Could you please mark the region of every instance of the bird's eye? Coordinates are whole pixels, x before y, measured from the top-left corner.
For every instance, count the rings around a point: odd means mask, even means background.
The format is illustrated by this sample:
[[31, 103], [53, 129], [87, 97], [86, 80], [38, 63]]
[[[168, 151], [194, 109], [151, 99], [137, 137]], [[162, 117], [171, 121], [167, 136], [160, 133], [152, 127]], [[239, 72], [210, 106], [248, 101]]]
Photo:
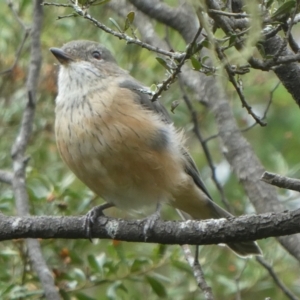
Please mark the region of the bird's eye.
[[100, 60], [101, 58], [101, 53], [98, 51], [94, 51], [93, 50], [92, 55], [95, 59]]

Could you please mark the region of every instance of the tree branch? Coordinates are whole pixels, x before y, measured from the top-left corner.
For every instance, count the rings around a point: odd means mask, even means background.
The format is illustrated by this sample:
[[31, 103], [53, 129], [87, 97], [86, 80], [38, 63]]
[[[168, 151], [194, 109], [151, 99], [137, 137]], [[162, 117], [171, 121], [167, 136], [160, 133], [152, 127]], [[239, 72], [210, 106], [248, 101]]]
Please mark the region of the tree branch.
[[[261, 239], [271, 237], [294, 234], [300, 232], [300, 209], [293, 211], [289, 211], [281, 213], [268, 213], [257, 215], [245, 215], [235, 218], [225, 219], [221, 219], [177, 221], [157, 221], [154, 226], [152, 232], [146, 237], [144, 233], [144, 227], [146, 220], [126, 220], [110, 218], [105, 216], [99, 218], [93, 227], [91, 233], [93, 238], [109, 239], [113, 239], [131, 242], [139, 242], [169, 244], [180, 244], [203, 245], [245, 241]], [[16, 217], [9, 217], [4, 215], [0, 215], [0, 241], [23, 238], [41, 238], [46, 239], [53, 238], [76, 239], [88, 239], [84, 226], [85, 216], [73, 217], [34, 216]]]
[[[42, 0], [35, 0], [33, 7], [33, 22], [31, 32], [31, 42], [30, 61], [27, 82], [27, 96], [28, 94], [27, 104], [23, 113], [20, 130], [12, 147], [11, 154], [13, 161], [13, 171], [12, 186], [16, 201], [16, 208], [19, 216], [29, 216], [29, 199], [26, 186], [26, 166], [29, 158], [24, 155], [30, 138], [31, 136], [35, 111], [36, 93], [42, 59], [40, 41], [43, 19], [43, 13]], [[50, 300], [59, 300], [60, 298], [59, 294], [55, 285], [52, 273], [49, 269], [43, 257], [39, 242], [33, 239], [28, 239], [26, 242], [30, 261], [33, 268], [37, 274], [42, 285], [46, 298]]]
[[272, 185], [274, 185], [278, 187], [292, 190], [300, 192], [300, 180], [292, 178], [286, 177], [269, 172], [264, 172], [261, 178], [261, 180]]

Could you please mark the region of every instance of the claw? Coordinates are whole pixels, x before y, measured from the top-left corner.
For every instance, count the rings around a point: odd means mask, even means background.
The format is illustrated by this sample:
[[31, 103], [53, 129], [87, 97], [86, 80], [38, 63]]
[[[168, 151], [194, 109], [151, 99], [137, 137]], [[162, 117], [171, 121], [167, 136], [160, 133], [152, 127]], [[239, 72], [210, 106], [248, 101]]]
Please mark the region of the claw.
[[156, 221], [160, 219], [160, 215], [162, 206], [161, 203], [157, 203], [156, 209], [154, 213], [146, 218], [145, 217], [146, 222], [144, 226], [144, 230], [143, 231], [145, 236], [145, 240], [146, 242], [149, 237], [149, 234], [153, 228], [156, 222]]
[[113, 204], [109, 203], [104, 203], [104, 204], [94, 207], [89, 211], [88, 212], [86, 215], [84, 223], [84, 227], [88, 238], [92, 243], [92, 228], [95, 223], [100, 216], [104, 216], [103, 210], [114, 206]]

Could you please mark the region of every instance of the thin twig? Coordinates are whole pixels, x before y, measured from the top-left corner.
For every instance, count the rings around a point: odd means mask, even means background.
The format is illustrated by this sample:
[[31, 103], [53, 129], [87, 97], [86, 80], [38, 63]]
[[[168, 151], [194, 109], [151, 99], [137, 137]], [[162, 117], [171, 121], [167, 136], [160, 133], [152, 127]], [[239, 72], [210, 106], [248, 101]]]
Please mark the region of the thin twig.
[[[261, 120], [265, 120], [267, 116], [267, 114], [271, 105], [273, 101], [273, 97], [276, 90], [279, 86], [281, 83], [279, 80], [274, 87], [270, 92], [270, 94], [268, 102], [263, 114], [263, 117], [262, 115]], [[253, 124], [243, 129], [241, 129], [241, 132], [245, 132], [249, 130], [258, 124], [256, 123], [258, 122], [254, 122]]]
[[291, 178], [282, 176], [277, 174], [268, 172], [264, 172], [263, 176], [262, 174], [261, 180], [269, 184], [274, 185], [278, 187], [296, 191], [300, 192], [300, 180], [298, 179]]
[[3, 75], [12, 72], [16, 65], [19, 60], [21, 54], [26, 40], [27, 40], [28, 37], [31, 29], [29, 26], [25, 25], [18, 15], [13, 6], [13, 4], [11, 0], [8, 0], [7, 3], [14, 16], [17, 20], [20, 25], [23, 29], [24, 31], [24, 35], [19, 47], [16, 53], [15, 58], [13, 64], [9, 68], [5, 70], [0, 72], [0, 75]]
[[259, 262], [268, 272], [273, 279], [276, 284], [289, 299], [294, 300], [299, 300], [299, 298], [292, 293], [284, 284], [279, 278], [273, 269], [271, 265], [266, 262], [262, 257], [256, 257], [257, 262]]
[[180, 79], [179, 81], [179, 85], [183, 96], [183, 98], [189, 110], [192, 119], [193, 125], [193, 130], [197, 138], [201, 145], [205, 155], [207, 161], [211, 170], [211, 176], [221, 196], [221, 200], [225, 206], [228, 211], [232, 212], [232, 208], [230, 204], [226, 198], [224, 191], [220, 183], [217, 178], [216, 173], [216, 169], [213, 163], [213, 160], [209, 150], [207, 146], [207, 144], [204, 140], [199, 129], [199, 124], [196, 111], [195, 110], [193, 106], [191, 101], [187, 95], [185, 91], [182, 83]]
[[240, 280], [248, 264], [248, 260], [249, 262], [248, 258], [246, 261], [245, 259], [245, 263], [242, 269], [238, 275], [239, 276], [236, 276], [235, 280], [237, 288], [236, 299], [236, 300], [240, 300], [242, 299], [241, 297], [240, 284]]
[[167, 79], [162, 83], [157, 92], [153, 95], [151, 100], [152, 102], [156, 101], [163, 91], [167, 90], [169, 88], [170, 84], [174, 82], [181, 71], [181, 69], [187, 59], [188, 59], [195, 53], [192, 50], [196, 43], [202, 31], [202, 27], [199, 27], [198, 30], [195, 35], [192, 42], [189, 44], [185, 53], [181, 60], [178, 64], [175, 69]]
[[208, 285], [204, 277], [204, 274], [201, 266], [198, 260], [195, 260], [188, 245], [182, 245], [181, 248], [183, 249], [184, 253], [186, 259], [193, 271], [194, 275], [195, 278], [199, 288], [203, 291], [204, 295], [205, 300], [213, 300], [214, 298], [213, 296], [211, 287], [209, 286]]
[[[71, 5], [71, 6], [75, 11], [78, 15], [88, 20], [95, 25], [95, 26], [108, 33], [126, 41], [129, 44], [136, 44], [143, 48], [147, 49], [154, 52], [158, 53], [176, 60], [180, 61], [185, 54], [183, 54], [176, 52], [167, 51], [157, 47], [155, 47], [138, 39], [129, 36], [123, 32], [119, 32], [111, 29], [100, 22], [89, 14], [88, 15], [87, 11], [78, 6], [74, 4], [75, 5]], [[52, 5], [59, 6], [58, 3], [53, 3], [45, 2], [44, 5]], [[67, 17], [73, 16], [72, 14]]]
[[226, 58], [224, 54], [219, 46], [215, 41], [212, 33], [209, 28], [208, 29], [207, 23], [202, 14], [201, 12], [199, 15], [200, 24], [206, 31], [207, 37], [214, 47], [216, 52], [219, 59], [224, 65], [224, 67], [228, 75], [228, 77], [230, 81], [236, 90], [237, 93], [242, 103], [242, 106], [246, 108], [247, 112], [253, 117], [256, 122], [262, 126], [266, 126], [266, 123], [261, 120], [253, 111], [251, 106], [248, 104], [240, 87], [237, 83], [234, 76], [234, 72], [231, 69], [231, 67]]
[[19, 24], [24, 30], [25, 31], [31, 30], [30, 29], [30, 27], [26, 25], [23, 21], [19, 16], [15, 9], [14, 10], [13, 2], [11, 0], [7, 0], [7, 4], [13, 14], [15, 18]]
[[71, 8], [74, 6], [71, 4], [64, 4], [60, 3], [48, 2], [43, 2], [42, 5], [47, 6], [52, 6], [63, 7], [67, 7]]
[[[199, 247], [200, 246], [196, 245], [195, 250], [195, 256], [192, 255], [189, 245], [181, 245], [181, 247], [184, 253], [185, 258], [189, 264], [193, 271], [194, 276], [199, 288], [203, 291], [205, 299], [208, 300], [214, 300], [211, 287], [208, 286], [205, 280], [203, 271], [198, 259]], [[182, 220], [186, 220], [185, 216], [184, 215], [180, 210], [176, 209], [177, 213], [178, 213]]]
[[226, 60], [224, 53], [223, 53], [218, 45], [214, 45], [219, 58], [224, 64], [225, 69], [227, 73], [230, 82], [231, 82], [235, 89], [241, 101], [243, 107], [245, 107], [247, 111], [259, 125], [264, 126], [268, 125], [263, 120], [255, 114], [251, 107], [246, 100], [241, 87], [240, 86], [237, 82], [232, 71], [230, 66]]
[[230, 17], [239, 18], [250, 18], [251, 16], [251, 15], [244, 13], [234, 13], [228, 12], [212, 9], [208, 9], [208, 11], [209, 13], [222, 15]]
[[0, 72], [0, 75], [3, 75], [12, 72], [15, 67], [16, 66], [18, 62], [24, 46], [25, 42], [29, 36], [30, 30], [29, 28], [28, 30], [26, 30], [20, 45], [16, 53], [15, 58], [13, 63], [9, 68], [5, 70]]

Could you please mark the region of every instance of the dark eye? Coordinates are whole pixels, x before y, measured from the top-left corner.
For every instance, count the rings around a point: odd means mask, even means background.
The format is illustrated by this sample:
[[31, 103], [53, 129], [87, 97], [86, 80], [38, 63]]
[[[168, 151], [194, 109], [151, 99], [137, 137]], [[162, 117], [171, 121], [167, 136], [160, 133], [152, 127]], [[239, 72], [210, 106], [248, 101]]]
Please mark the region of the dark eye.
[[92, 55], [95, 59], [100, 60], [101, 58], [101, 53], [98, 51], [94, 51], [93, 50]]

